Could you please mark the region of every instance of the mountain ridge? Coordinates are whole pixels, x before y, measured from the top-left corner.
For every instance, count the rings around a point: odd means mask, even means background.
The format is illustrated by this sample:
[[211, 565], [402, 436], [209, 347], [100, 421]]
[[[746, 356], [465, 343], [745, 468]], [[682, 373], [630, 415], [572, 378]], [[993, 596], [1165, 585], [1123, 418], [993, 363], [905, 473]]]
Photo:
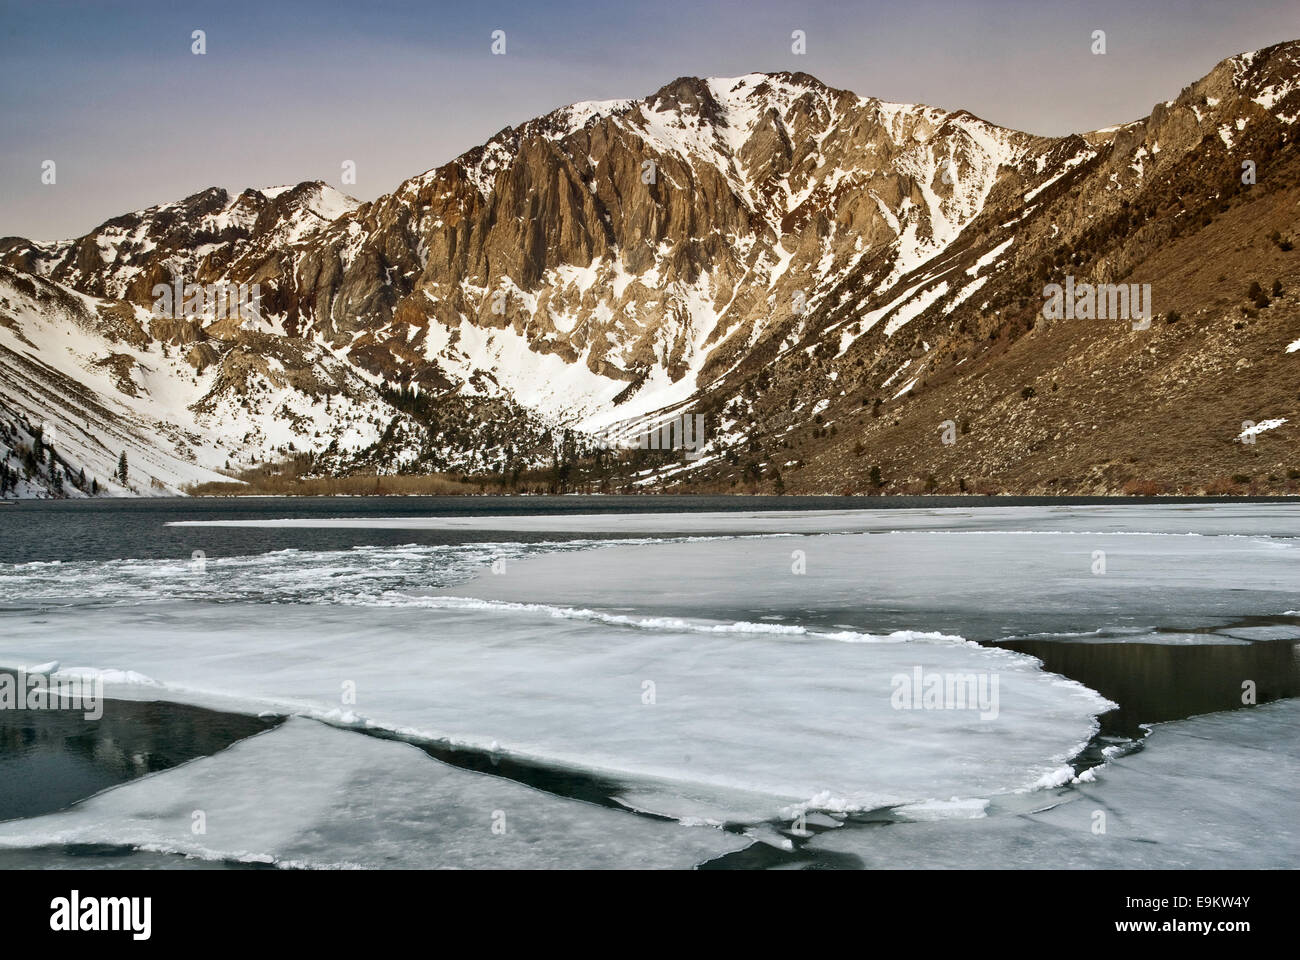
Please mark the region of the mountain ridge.
[[[195, 483], [293, 453], [311, 455], [313, 471], [448, 470], [501, 476], [590, 459], [592, 431], [627, 430], [690, 410], [710, 420], [708, 454], [691, 465], [639, 454], [639, 468], [583, 465], [577, 475], [614, 488], [857, 490], [1003, 488], [1008, 490], [1115, 491], [1138, 480], [1184, 490], [1232, 476], [1222, 455], [1205, 478], [1177, 478], [1167, 462], [1152, 476], [1047, 476], [1048, 460], [1035, 460], [1036, 476], [1019, 476], [1014, 435], [962, 440], [964, 463], [954, 463], [908, 410], [934, 380], [955, 383], [944, 423], [977, 420], [963, 365], [986, 366], [1024, 336], [1044, 336], [1039, 289], [1065, 271], [1085, 282], [1119, 282], [1159, 254], [1202, 208], [1211, 220], [1251, 201], [1232, 162], [1245, 147], [1263, 175], [1249, 191], [1272, 207], [1288, 198], [1274, 176], [1294, 164], [1300, 44], [1289, 42], [1227, 59], [1141, 120], [1057, 138], [1018, 133], [961, 111], [867, 99], [794, 72], [673, 80], [643, 99], [577, 102], [504, 130], [445, 164], [409, 178], [375, 201], [357, 202], [319, 181], [230, 195], [218, 188], [112, 219], [79, 239], [44, 245], [10, 237], [0, 241], [5, 271], [92, 298], [101, 340], [58, 368], [69, 379], [97, 363], [116, 371], [112, 391], [149, 396], [191, 381], [163, 418], [200, 436], [221, 422], [246, 434], [191, 470]], [[151, 290], [178, 272], [195, 283], [259, 283], [263, 323], [150, 317]], [[29, 296], [1, 298], [0, 339], [25, 326], [20, 315], [61, 296], [35, 287]], [[1257, 281], [1290, 278], [1293, 264], [1277, 242], [1246, 258], [1276, 272]], [[0, 397], [16, 417], [61, 419], [14, 390]], [[1285, 332], [1294, 315], [1286, 294], [1244, 321], [1279, 320]], [[1290, 412], [1281, 393], [1253, 399], [1260, 422]], [[394, 392], [425, 397], [423, 421], [394, 407]], [[994, 381], [1024, 381], [1025, 358], [996, 368]], [[1293, 415], [1265, 439], [1294, 450]], [[1269, 489], [1288, 490], [1287, 461], [1275, 462]], [[357, 404], [352, 421], [338, 422], [332, 398]], [[165, 489], [177, 489], [186, 470], [175, 464]], [[1292, 232], [1294, 213], [1273, 230]], [[433, 431], [427, 408], [443, 411]]]

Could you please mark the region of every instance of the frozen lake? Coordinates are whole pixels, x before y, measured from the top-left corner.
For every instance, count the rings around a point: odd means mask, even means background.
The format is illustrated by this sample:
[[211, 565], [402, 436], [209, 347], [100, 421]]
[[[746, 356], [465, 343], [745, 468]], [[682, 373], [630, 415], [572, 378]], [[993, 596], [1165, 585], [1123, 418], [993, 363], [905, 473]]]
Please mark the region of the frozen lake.
[[[64, 783], [64, 809], [0, 813], [0, 863], [37, 864], [86, 844], [189, 863], [268, 863], [286, 866], [662, 866], [800, 864], [859, 867], [911, 856], [916, 866], [997, 864], [1028, 843], [1041, 858], [1121, 866], [1205, 866], [1210, 860], [1155, 827], [1176, 805], [1242, 867], [1261, 829], [1278, 833], [1259, 866], [1300, 853], [1292, 829], [1300, 804], [1276, 785], [1297, 772], [1295, 750], [1279, 746], [1253, 781], [1242, 755], [1294, 741], [1300, 635], [1300, 506], [1291, 503], [984, 506], [792, 509], [671, 509], [664, 498], [616, 514], [602, 498], [550, 498], [491, 515], [492, 500], [451, 507], [384, 501], [148, 502], [101, 511], [12, 508], [0, 515], [0, 668], [46, 667], [56, 677], [99, 677], [108, 697], [232, 715], [293, 718], [245, 739], [209, 735], [177, 765], [114, 774], [106, 790]], [[1098, 848], [1090, 817], [1037, 812], [1091, 801], [1119, 811], [1130, 842]], [[45, 731], [60, 712], [23, 711], [23, 724]], [[23, 775], [59, 780], [59, 768], [27, 765]], [[1164, 790], [1141, 790], [1142, 777], [1160, 777]]]

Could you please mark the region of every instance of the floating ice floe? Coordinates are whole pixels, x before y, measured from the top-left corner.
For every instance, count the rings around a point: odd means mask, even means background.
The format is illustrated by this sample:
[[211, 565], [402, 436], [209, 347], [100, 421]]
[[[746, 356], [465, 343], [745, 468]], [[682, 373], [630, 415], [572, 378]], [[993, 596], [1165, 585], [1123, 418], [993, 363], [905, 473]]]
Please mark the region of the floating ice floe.
[[291, 719], [280, 727], [240, 742], [219, 753], [113, 788], [59, 813], [0, 824], [0, 848], [26, 848], [74, 844], [130, 845], [143, 850], [202, 858], [316, 868], [686, 868], [748, 846], [746, 838], [707, 827], [688, 827], [545, 793], [503, 778], [461, 769], [436, 761], [409, 744], [378, 739], [302, 719]]
[[822, 834], [810, 841], [812, 849], [858, 856], [867, 868], [953, 868], [1036, 869], [1087, 868], [1214, 869], [1224, 868], [1291, 869], [1300, 861], [1300, 803], [1294, 787], [1300, 778], [1300, 700], [1291, 700], [1156, 725], [1140, 751], [1113, 758], [1093, 776], [1045, 795], [1037, 809], [990, 809], [984, 819], [892, 824], [886, 829], [845, 829]]

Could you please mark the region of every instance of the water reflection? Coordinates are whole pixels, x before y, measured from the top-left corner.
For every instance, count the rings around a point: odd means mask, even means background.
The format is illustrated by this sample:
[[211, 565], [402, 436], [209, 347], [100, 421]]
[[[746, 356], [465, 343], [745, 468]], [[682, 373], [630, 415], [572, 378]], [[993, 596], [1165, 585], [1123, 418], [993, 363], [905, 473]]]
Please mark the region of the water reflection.
[[[1292, 637], [1241, 641], [1257, 628], [1296, 626], [1297, 618], [1251, 618], [1192, 633], [1161, 632], [1147, 637], [1125, 637], [1123, 642], [1104, 642], [1106, 638], [1018, 638], [997, 644], [1040, 658], [1048, 670], [1079, 681], [1120, 705], [1100, 718], [1104, 736], [1141, 737], [1140, 724], [1176, 720], [1199, 714], [1243, 708], [1243, 683], [1254, 682], [1256, 703], [1300, 695], [1300, 646], [1294, 629]], [[1181, 643], [1176, 640], [1197, 635], [1204, 642]], [[1232, 636], [1240, 628], [1241, 636]]]

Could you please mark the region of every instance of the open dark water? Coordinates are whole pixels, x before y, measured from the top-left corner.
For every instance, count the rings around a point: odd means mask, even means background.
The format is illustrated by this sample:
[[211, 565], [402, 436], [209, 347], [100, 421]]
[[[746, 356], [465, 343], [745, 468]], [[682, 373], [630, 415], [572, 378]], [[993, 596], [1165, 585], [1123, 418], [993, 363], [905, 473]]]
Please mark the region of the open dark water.
[[[198, 548], [213, 556], [260, 553], [284, 549], [337, 550], [359, 545], [390, 546], [406, 544], [439, 545], [482, 541], [482, 532], [356, 529], [168, 527], [170, 521], [356, 517], [475, 517], [494, 516], [683, 513], [682, 536], [693, 533], [688, 514], [705, 512], [798, 511], [870, 509], [915, 509], [1168, 503], [1170, 498], [906, 496], [893, 497], [695, 496], [571, 496], [509, 497], [179, 498], [15, 501], [0, 506], [0, 564], [62, 560], [155, 559], [185, 557]], [[563, 539], [563, 534], [522, 534], [510, 537], [521, 542]], [[1233, 502], [1300, 502], [1300, 498], [1236, 498]], [[614, 539], [623, 535], [615, 528], [604, 534], [584, 534], [583, 539]], [[1227, 502], [1209, 497], [1179, 499], [1182, 504]]]
[[0, 710], [0, 821], [53, 812], [120, 782], [168, 769], [195, 758], [210, 755], [241, 739], [275, 726], [280, 718], [256, 718], [168, 702], [104, 700], [102, 717], [88, 720], [83, 713], [71, 710]]

